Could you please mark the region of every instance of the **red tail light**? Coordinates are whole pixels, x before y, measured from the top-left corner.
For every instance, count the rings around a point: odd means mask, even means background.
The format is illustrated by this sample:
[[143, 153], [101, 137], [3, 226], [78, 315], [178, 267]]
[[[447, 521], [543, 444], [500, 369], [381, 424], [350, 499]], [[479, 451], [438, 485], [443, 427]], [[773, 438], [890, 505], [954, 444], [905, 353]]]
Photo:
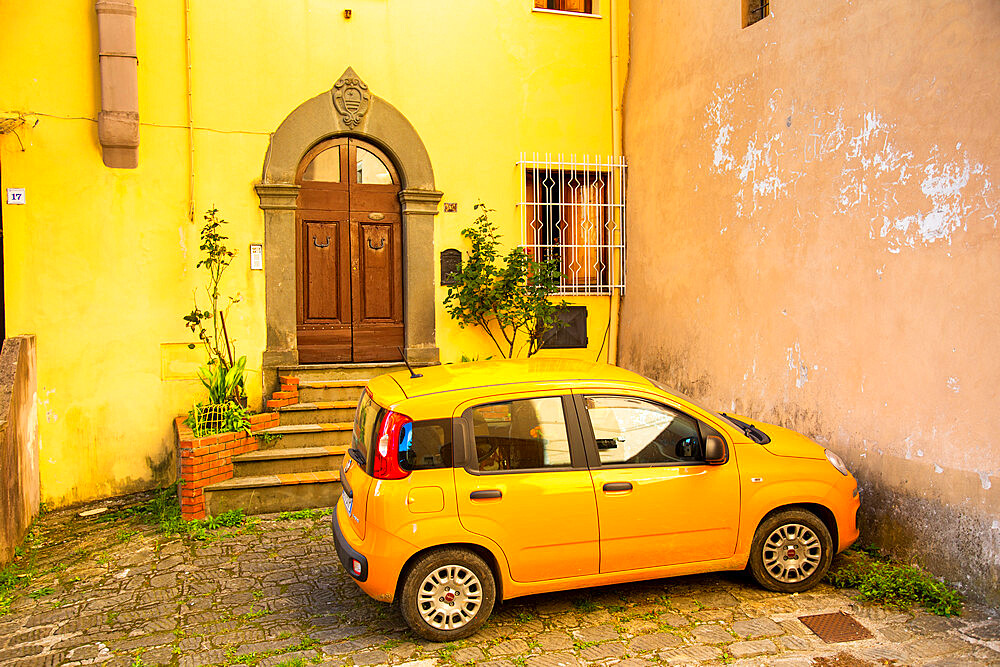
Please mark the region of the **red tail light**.
[[387, 480], [404, 478], [409, 475], [409, 471], [402, 468], [399, 463], [399, 451], [400, 441], [406, 426], [413, 422], [409, 417], [395, 412], [388, 412], [382, 422], [378, 442], [374, 452], [373, 471], [373, 478]]

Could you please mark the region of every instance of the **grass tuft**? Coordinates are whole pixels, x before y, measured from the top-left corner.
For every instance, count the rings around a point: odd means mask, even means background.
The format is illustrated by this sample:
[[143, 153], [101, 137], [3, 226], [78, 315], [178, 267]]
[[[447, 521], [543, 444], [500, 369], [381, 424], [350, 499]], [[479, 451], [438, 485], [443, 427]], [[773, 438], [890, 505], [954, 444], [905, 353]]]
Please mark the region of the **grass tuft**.
[[898, 564], [878, 555], [870, 549], [858, 548], [848, 552], [840, 565], [826, 574], [827, 580], [837, 588], [854, 588], [858, 590], [860, 599], [875, 601], [902, 609], [918, 604], [935, 615], [950, 616], [961, 614], [963, 601], [960, 594], [925, 571], [918, 566]]

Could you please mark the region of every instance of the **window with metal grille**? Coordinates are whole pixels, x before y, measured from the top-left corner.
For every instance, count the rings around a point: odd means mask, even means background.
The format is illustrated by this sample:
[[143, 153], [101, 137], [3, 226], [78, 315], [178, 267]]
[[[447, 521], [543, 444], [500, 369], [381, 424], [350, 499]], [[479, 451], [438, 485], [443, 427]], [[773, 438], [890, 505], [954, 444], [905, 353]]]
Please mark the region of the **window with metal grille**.
[[769, 0], [743, 0], [744, 4], [744, 28], [761, 20], [769, 15]]
[[596, 7], [596, 0], [534, 0], [534, 7], [537, 9], [543, 9], [588, 14], [594, 14]]
[[578, 160], [572, 155], [568, 160], [558, 156], [532, 154], [531, 158], [522, 153], [518, 166], [521, 176], [521, 196], [519, 207], [521, 213], [522, 245], [533, 258], [540, 260], [557, 259], [562, 275], [558, 293], [565, 295], [606, 295], [617, 289], [624, 291], [625, 277], [625, 159], [620, 156]]

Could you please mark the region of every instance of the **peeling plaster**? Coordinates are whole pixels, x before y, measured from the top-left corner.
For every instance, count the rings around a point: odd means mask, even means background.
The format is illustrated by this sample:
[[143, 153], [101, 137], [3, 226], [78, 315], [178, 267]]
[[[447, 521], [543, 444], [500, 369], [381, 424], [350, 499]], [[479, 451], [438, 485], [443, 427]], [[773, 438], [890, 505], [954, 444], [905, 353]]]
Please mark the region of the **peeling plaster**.
[[[901, 144], [898, 127], [872, 108], [852, 116], [843, 107], [825, 111], [797, 108], [797, 103], [782, 103], [783, 90], [775, 89], [767, 103], [769, 113], [761, 114], [744, 96], [750, 78], [717, 89], [705, 110], [705, 124], [713, 154], [711, 172], [735, 177], [733, 199], [736, 217], [750, 218], [776, 200], [794, 197], [797, 183], [812, 174], [795, 169], [800, 165], [823, 161], [839, 175], [832, 184], [837, 194], [830, 214], [863, 216], [871, 220], [870, 239], [883, 239], [889, 253], [943, 242], [949, 246], [956, 231], [968, 231], [970, 224], [986, 224], [996, 230], [995, 211], [1000, 203], [991, 181], [988, 167], [970, 157], [959, 142], [948, 158], [936, 145], [923, 155]], [[758, 221], [761, 242], [767, 235], [767, 229]], [[919, 181], [920, 197], [913, 197], [912, 187]], [[790, 130], [794, 117], [797, 131]]]
[[795, 382], [796, 388], [801, 388], [808, 382], [808, 366], [802, 359], [800, 345], [797, 341], [792, 347], [786, 349], [786, 357], [789, 369], [795, 376]]

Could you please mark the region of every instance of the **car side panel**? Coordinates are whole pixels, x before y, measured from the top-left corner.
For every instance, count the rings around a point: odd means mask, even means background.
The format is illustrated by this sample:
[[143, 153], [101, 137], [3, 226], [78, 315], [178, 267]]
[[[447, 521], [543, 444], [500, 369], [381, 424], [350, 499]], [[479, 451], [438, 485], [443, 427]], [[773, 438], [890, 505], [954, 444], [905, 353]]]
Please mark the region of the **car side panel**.
[[855, 518], [860, 502], [858, 495], [851, 495], [857, 484], [852, 476], [844, 476], [833, 468], [827, 460], [775, 456], [757, 444], [736, 444], [735, 449], [740, 461], [743, 495], [743, 508], [737, 552], [748, 553], [757, 527], [768, 513], [779, 507], [797, 504], [818, 504], [830, 510], [835, 517], [839, 539], [836, 547], [838, 551], [845, 549], [857, 540], [858, 534]]
[[[493, 554], [502, 573], [508, 570], [502, 551], [492, 542], [464, 529], [459, 522], [454, 488], [452, 467], [435, 470], [422, 470], [401, 480], [375, 480], [369, 491], [368, 524], [364, 539], [360, 539], [353, 530], [343, 530], [344, 536], [352, 548], [366, 556], [368, 560], [368, 576], [366, 582], [356, 582], [366, 593], [376, 599], [391, 602], [394, 598], [397, 584], [407, 561], [414, 555], [426, 549], [452, 544], [473, 544], [483, 547]], [[336, 516], [342, 530], [351, 524], [342, 499], [336, 505]], [[371, 502], [377, 497], [380, 502]]]

